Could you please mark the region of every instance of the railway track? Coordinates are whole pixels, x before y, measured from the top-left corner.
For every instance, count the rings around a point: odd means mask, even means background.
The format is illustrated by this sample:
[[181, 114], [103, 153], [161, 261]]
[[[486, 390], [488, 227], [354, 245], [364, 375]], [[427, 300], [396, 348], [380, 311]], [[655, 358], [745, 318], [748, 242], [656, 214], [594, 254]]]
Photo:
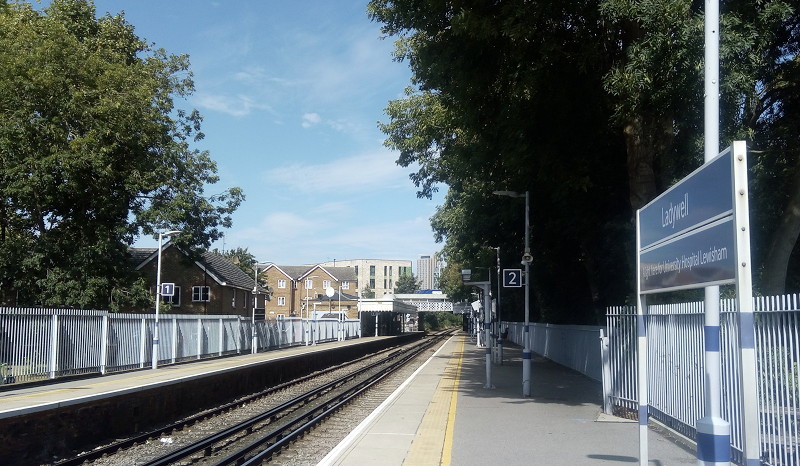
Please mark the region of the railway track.
[[[120, 464], [132, 464], [131, 457], [141, 455], [134, 452], [138, 446], [154, 446], [155, 453], [134, 463], [150, 465], [185, 464], [261, 464], [269, 461], [348, 404], [355, 400], [386, 377], [449, 336], [451, 331], [427, 337], [413, 344], [385, 350], [263, 391], [150, 432], [114, 443], [57, 463], [58, 466], [85, 464], [109, 465]], [[215, 420], [223, 417], [234, 418], [219, 422]], [[203, 427], [211, 423], [214, 427]]]

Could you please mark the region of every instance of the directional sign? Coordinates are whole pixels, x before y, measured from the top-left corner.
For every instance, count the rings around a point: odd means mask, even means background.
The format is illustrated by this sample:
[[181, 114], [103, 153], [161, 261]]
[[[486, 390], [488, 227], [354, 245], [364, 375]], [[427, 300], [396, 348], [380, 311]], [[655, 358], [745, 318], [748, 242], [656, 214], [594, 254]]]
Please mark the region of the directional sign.
[[690, 232], [680, 237], [660, 244], [640, 254], [640, 290], [642, 294], [734, 283], [736, 276], [736, 248], [734, 235], [733, 220], [730, 216]]
[[522, 287], [523, 282], [522, 277], [522, 273], [521, 269], [503, 269], [503, 287]]
[[168, 297], [174, 296], [175, 287], [175, 283], [162, 283], [161, 286], [161, 296], [170, 296]]

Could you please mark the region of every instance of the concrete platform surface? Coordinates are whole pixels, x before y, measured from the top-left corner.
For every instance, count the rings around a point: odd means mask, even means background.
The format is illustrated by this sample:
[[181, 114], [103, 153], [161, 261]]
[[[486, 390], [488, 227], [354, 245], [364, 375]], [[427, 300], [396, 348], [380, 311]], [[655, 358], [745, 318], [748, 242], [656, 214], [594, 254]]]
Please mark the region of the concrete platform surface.
[[[544, 465], [639, 464], [638, 423], [601, 414], [601, 383], [535, 355], [532, 365], [532, 397], [522, 397], [522, 353], [520, 347], [505, 347], [504, 364], [492, 364], [491, 376], [493, 388], [486, 388], [485, 349], [477, 347], [468, 335], [462, 334], [452, 338], [387, 400], [318, 464], [354, 466], [395, 465]], [[648, 435], [648, 464], [656, 465], [697, 464], [693, 448], [686, 442], [677, 442], [651, 429]]]

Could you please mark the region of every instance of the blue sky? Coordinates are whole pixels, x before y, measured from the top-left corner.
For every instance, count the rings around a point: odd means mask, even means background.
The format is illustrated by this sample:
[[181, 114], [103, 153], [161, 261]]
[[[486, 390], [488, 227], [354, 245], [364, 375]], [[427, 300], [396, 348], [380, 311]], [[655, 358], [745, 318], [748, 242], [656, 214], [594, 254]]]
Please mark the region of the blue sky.
[[[392, 61], [393, 39], [381, 39], [380, 26], [366, 16], [366, 2], [266, 0], [209, 1], [205, 0], [94, 0], [98, 14], [123, 12], [139, 36], [173, 54], [189, 53], [197, 91], [179, 107], [199, 109], [204, 118], [202, 129], [206, 136], [195, 148], [208, 151], [217, 163], [221, 182], [209, 188], [208, 195], [235, 185], [244, 189], [247, 198], [234, 217], [234, 226], [225, 233], [224, 249], [247, 248], [259, 260], [288, 265], [358, 258], [415, 260], [420, 255], [438, 251], [428, 220], [444, 195], [429, 200], [416, 198], [416, 190], [408, 176], [412, 169], [395, 165], [398, 155], [383, 147], [384, 136], [377, 127], [377, 121], [388, 121], [383, 112], [389, 100], [401, 98], [411, 76], [407, 64]], [[139, 239], [136, 246], [154, 247], [155, 241], [148, 237]], [[211, 247], [223, 249], [221, 241]]]

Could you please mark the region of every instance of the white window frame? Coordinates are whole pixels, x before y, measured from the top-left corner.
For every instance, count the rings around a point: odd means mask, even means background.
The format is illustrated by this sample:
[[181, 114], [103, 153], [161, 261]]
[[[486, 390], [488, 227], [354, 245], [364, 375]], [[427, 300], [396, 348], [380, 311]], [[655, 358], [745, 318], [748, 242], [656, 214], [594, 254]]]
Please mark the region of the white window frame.
[[285, 306], [286, 304], [286, 298], [282, 296], [277, 298], [277, 305], [280, 306]]
[[210, 302], [210, 286], [192, 286], [192, 302]]
[[306, 279], [305, 282], [305, 289], [313, 289], [313, 279]]
[[278, 288], [281, 289], [285, 289], [287, 281], [284, 279], [279, 279], [278, 282]]
[[171, 296], [167, 296], [161, 295], [162, 302], [161, 300], [162, 304], [169, 304], [173, 307], [180, 307], [180, 292], [181, 286], [174, 286], [174, 294]]
[[330, 287], [331, 285], [331, 280], [323, 280], [323, 289], [326, 289]]
[[345, 281], [341, 283], [341, 289], [348, 290], [349, 288], [350, 283], [349, 281]]

